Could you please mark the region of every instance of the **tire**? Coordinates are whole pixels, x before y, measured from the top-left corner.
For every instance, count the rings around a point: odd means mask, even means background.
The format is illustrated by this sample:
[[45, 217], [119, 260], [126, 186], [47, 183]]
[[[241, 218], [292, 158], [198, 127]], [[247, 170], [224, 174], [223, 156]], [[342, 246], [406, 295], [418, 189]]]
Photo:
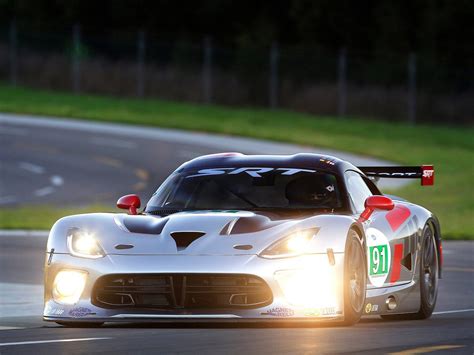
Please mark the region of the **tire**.
[[366, 296], [367, 274], [366, 257], [363, 242], [356, 231], [351, 229], [348, 234], [345, 250], [344, 265], [344, 325], [352, 325], [358, 322], [362, 315], [365, 303]]
[[439, 263], [436, 242], [433, 229], [430, 224], [426, 224], [422, 233], [422, 248], [420, 252], [420, 272], [419, 276], [420, 290], [420, 309], [415, 313], [387, 315], [382, 315], [381, 318], [389, 320], [419, 320], [429, 318], [432, 314], [436, 304], [438, 289], [438, 283]]
[[105, 323], [103, 322], [73, 322], [61, 321], [57, 321], [56, 323], [65, 327], [78, 328], [96, 328], [100, 327]]

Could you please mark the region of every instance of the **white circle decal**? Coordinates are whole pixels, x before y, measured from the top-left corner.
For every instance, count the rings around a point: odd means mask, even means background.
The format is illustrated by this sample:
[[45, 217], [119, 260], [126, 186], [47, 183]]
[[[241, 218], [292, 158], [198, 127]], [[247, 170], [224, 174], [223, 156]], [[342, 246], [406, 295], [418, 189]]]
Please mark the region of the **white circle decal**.
[[379, 287], [383, 286], [389, 273], [391, 262], [391, 252], [389, 243], [387, 237], [379, 230], [372, 228], [368, 228], [366, 232], [367, 238], [367, 253], [368, 277], [373, 286]]

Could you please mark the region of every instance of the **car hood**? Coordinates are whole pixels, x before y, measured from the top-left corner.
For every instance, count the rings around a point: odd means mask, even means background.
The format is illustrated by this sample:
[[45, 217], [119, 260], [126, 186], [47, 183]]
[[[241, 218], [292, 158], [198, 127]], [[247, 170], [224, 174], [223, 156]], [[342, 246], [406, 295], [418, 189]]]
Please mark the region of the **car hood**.
[[148, 215], [139, 216], [117, 215], [114, 218], [115, 223], [123, 232], [127, 233], [134, 247], [127, 250], [118, 251], [114, 245], [114, 251], [108, 249], [108, 253], [146, 253], [150, 252], [167, 254], [220, 255], [251, 254], [259, 253], [275, 240], [283, 236], [298, 224], [299, 220], [276, 218], [261, 214], [243, 211], [204, 211], [200, 212], [183, 212], [164, 217]]
[[[315, 239], [315, 248], [321, 234], [335, 235], [340, 234], [337, 230], [347, 223], [353, 223], [349, 217], [338, 215], [309, 215], [289, 218], [272, 213], [241, 211], [201, 211], [197, 212], [182, 212], [163, 217], [151, 215], [135, 215], [99, 213], [72, 216], [66, 217], [57, 222], [51, 231], [47, 250], [54, 248], [56, 252], [68, 253], [66, 238], [72, 228], [77, 228], [94, 235], [107, 255], [254, 255], [259, 254], [275, 242], [299, 230], [313, 228], [319, 233]], [[327, 245], [319, 245], [318, 249], [326, 250]]]

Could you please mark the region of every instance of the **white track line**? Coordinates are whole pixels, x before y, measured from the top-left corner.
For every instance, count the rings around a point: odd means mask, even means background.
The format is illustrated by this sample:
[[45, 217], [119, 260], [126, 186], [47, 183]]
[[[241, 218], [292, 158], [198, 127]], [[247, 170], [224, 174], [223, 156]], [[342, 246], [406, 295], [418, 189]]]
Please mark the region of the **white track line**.
[[102, 340], [113, 339], [109, 337], [99, 337], [95, 338], [87, 338], [65, 339], [48, 340], [32, 341], [16, 342], [6, 343], [0, 343], [0, 347], [7, 346], [32, 345], [35, 344], [56, 343], [67, 342], [92, 341], [97, 340]]
[[35, 191], [34, 194], [36, 196], [40, 197], [45, 196], [54, 192], [54, 188], [50, 186], [49, 186], [42, 188]]
[[27, 162], [20, 162], [19, 165], [19, 167], [32, 173], [39, 174], [43, 174], [45, 170], [44, 167], [34, 164]]
[[433, 315], [447, 314], [458, 313], [474, 312], [474, 309], [463, 309], [461, 310], [455, 310], [445, 311], [433, 312]]

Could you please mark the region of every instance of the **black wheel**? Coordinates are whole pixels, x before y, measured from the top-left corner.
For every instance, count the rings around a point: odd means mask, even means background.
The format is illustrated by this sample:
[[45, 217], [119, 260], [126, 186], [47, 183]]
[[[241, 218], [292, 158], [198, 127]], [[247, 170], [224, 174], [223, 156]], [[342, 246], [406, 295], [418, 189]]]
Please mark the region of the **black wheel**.
[[420, 309], [415, 313], [395, 315], [386, 315], [380, 316], [384, 319], [397, 320], [405, 320], [426, 319], [430, 317], [435, 307], [437, 298], [438, 288], [438, 279], [439, 265], [436, 240], [435, 239], [434, 232], [431, 226], [428, 224], [423, 228], [422, 239], [422, 248], [420, 254], [420, 273], [419, 277], [420, 289]]
[[361, 317], [365, 303], [366, 295], [367, 273], [365, 252], [364, 251], [363, 242], [355, 230], [351, 230], [348, 235], [345, 251], [344, 270], [344, 325], [351, 325], [357, 323]]
[[101, 322], [73, 322], [61, 321], [57, 321], [56, 323], [63, 326], [67, 327], [84, 328], [96, 328], [101, 326], [105, 323]]

